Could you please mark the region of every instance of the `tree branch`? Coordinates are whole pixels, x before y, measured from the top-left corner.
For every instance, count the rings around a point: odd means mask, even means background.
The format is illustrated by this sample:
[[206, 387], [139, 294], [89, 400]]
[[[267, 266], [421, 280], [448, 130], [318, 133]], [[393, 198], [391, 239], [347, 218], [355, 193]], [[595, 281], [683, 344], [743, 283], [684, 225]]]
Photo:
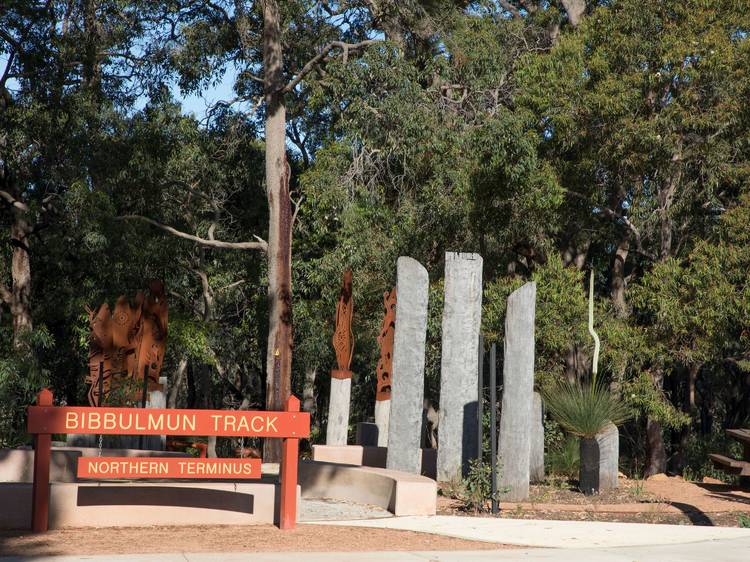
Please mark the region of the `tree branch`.
[[507, 0], [499, 0], [498, 2], [501, 7], [506, 11], [510, 13], [514, 18], [520, 18], [523, 16], [518, 9]]
[[9, 193], [0, 189], [0, 198], [6, 201], [10, 206], [18, 209], [24, 212], [29, 212], [30, 208], [24, 203], [16, 199]]
[[623, 223], [633, 235], [636, 246], [636, 252], [653, 261], [657, 261], [656, 256], [645, 251], [642, 245], [642, 238], [639, 230], [629, 219], [626, 215], [623, 215], [607, 207], [591, 203], [589, 198], [582, 194], [569, 190], [565, 190], [566, 193], [574, 197], [588, 202], [603, 213], [608, 216]]
[[138, 215], [126, 215], [117, 217], [116, 220], [135, 220], [147, 223], [171, 234], [174, 236], [191, 241], [205, 247], [239, 250], [260, 250], [266, 252], [268, 247], [267, 242], [259, 237], [255, 236], [257, 242], [230, 242], [204, 239], [197, 236], [180, 231], [170, 226], [162, 224], [149, 218]]
[[308, 74], [319, 64], [323, 61], [332, 50], [341, 48], [345, 62], [349, 52], [359, 50], [368, 46], [383, 42], [379, 39], [374, 40], [367, 40], [357, 43], [348, 43], [340, 41], [334, 41], [329, 43], [314, 57], [308, 61], [291, 81], [286, 84], [281, 90], [284, 94], [292, 91], [304, 78]]

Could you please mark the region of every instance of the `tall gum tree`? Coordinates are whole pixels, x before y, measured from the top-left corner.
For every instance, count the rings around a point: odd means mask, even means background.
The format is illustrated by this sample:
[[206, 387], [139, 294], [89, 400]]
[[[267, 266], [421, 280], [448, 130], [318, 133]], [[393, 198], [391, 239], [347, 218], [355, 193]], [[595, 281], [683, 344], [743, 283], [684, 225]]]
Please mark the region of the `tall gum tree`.
[[[266, 409], [280, 410], [291, 391], [292, 349], [292, 231], [295, 214], [290, 197], [291, 168], [287, 157], [287, 132], [290, 128], [288, 97], [298, 98], [307, 81], [316, 79], [319, 69], [338, 57], [346, 60], [379, 40], [367, 37], [367, 25], [351, 24], [350, 10], [361, 10], [361, 6], [350, 7], [346, 4], [290, 2], [281, 3], [275, 0], [242, 1], [218, 1], [199, 5], [185, 0], [185, 11], [177, 13], [176, 27], [181, 30], [181, 42], [172, 55], [172, 61], [180, 76], [180, 86], [187, 91], [199, 91], [228, 62], [238, 69], [234, 87], [237, 98], [220, 102], [214, 108], [251, 105], [246, 118], [262, 123], [265, 143], [265, 185], [269, 216], [267, 241], [268, 287], [268, 332], [266, 356]], [[278, 440], [265, 440], [263, 457], [269, 462], [279, 462], [281, 449]], [[309, 157], [296, 125], [292, 123], [292, 140], [305, 157]]]

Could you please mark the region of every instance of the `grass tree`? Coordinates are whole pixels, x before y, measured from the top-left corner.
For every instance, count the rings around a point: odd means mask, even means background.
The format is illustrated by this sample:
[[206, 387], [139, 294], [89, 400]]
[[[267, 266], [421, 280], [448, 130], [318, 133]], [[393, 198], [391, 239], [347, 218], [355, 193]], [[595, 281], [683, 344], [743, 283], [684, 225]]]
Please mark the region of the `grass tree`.
[[588, 329], [594, 341], [594, 351], [591, 377], [588, 382], [563, 380], [556, 383], [544, 393], [547, 408], [555, 420], [567, 431], [580, 437], [580, 454], [579, 487], [586, 495], [599, 492], [599, 448], [596, 437], [610, 422], [618, 426], [630, 417], [629, 409], [610, 388], [598, 378], [598, 363], [600, 347], [600, 340], [594, 328], [593, 270], [590, 277], [589, 290]]

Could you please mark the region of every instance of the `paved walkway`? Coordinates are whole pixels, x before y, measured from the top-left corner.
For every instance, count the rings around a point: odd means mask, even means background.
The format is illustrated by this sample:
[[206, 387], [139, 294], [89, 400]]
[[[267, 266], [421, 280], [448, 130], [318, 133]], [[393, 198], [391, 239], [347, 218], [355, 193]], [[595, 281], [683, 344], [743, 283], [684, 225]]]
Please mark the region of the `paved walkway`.
[[333, 521], [317, 522], [313, 524], [340, 525], [387, 528], [439, 534], [452, 537], [525, 546], [553, 548], [597, 548], [630, 547], [657, 545], [675, 545], [707, 541], [735, 539], [747, 539], [750, 545], [750, 529], [718, 527], [624, 523], [505, 519], [485, 517], [440, 516], [426, 517], [413, 516], [371, 520]]
[[423, 562], [505, 562], [509, 561], [604, 562], [702, 562], [708, 561], [727, 562], [746, 562], [750, 544], [750, 539], [729, 539], [718, 541], [709, 541], [679, 545], [671, 545], [611, 548], [603, 549], [535, 549], [488, 551], [418, 552], [383, 552], [337, 553], [313, 552], [300, 553], [166, 554], [102, 556], [28, 557], [0, 558], [0, 562], [221, 562], [324, 562]]

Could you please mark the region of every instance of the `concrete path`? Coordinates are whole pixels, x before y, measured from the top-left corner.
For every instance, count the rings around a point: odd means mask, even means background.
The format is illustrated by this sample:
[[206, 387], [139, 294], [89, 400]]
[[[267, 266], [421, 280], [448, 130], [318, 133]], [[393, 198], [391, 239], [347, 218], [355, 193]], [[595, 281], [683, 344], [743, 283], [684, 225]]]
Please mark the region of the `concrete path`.
[[568, 562], [686, 562], [746, 562], [750, 544], [750, 539], [727, 539], [719, 541], [709, 541], [679, 545], [671, 545], [590, 549], [510, 549], [494, 551], [410, 552], [327, 553], [323, 552], [287, 553], [154, 554], [145, 555], [99, 556], [20, 557], [0, 558], [0, 562], [203, 562], [301, 562], [350, 562], [355, 559], [359, 562], [468, 562], [545, 561]]
[[387, 510], [377, 506], [361, 504], [339, 500], [323, 499], [313, 499], [301, 498], [298, 520], [301, 523], [328, 521], [354, 520], [384, 518], [390, 518], [394, 516]]
[[715, 527], [626, 523], [531, 520], [505, 519], [482, 517], [441, 516], [423, 517], [414, 516], [372, 520], [330, 521], [312, 523], [318, 524], [372, 527], [416, 531], [466, 539], [534, 547], [559, 548], [602, 548], [681, 544], [730, 539], [747, 539], [750, 545], [750, 529]]

